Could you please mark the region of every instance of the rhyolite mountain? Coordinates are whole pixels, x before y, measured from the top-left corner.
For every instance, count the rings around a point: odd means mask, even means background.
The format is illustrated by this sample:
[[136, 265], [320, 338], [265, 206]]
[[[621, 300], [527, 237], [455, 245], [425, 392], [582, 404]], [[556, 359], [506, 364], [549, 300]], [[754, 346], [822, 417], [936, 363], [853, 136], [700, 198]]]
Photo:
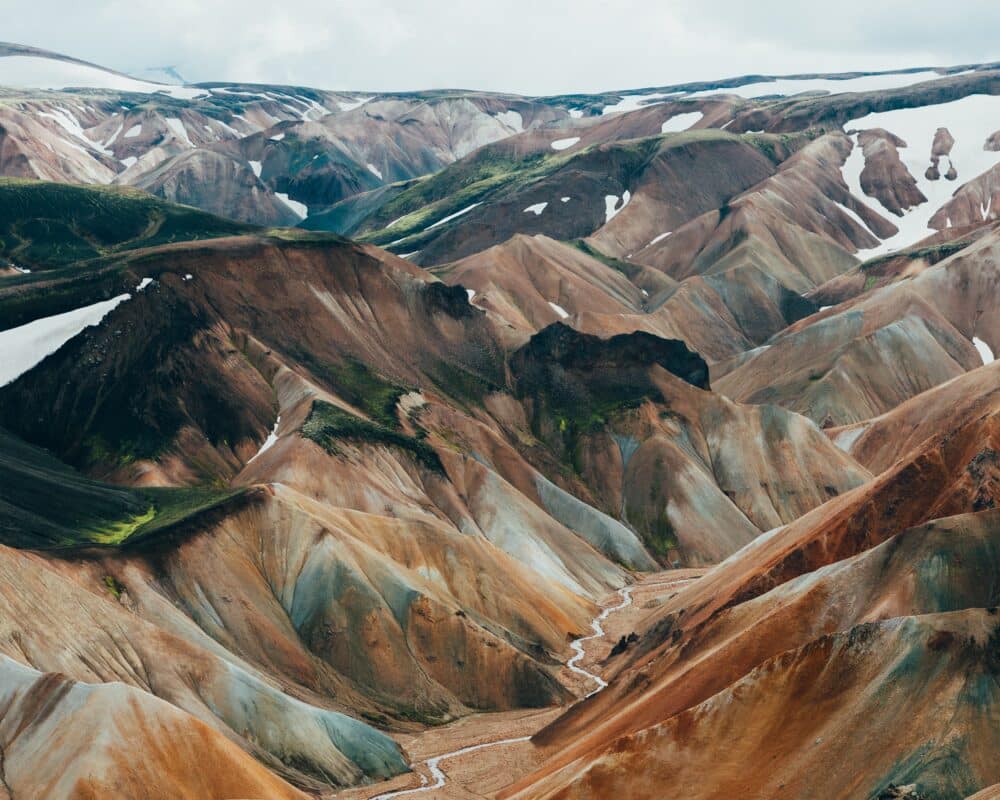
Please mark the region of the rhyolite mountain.
[[[323, 798], [412, 769], [407, 743], [479, 714], [565, 707], [532, 738], [532, 764], [506, 770], [498, 797], [980, 798], [1000, 782], [1000, 374], [992, 356], [1000, 344], [1000, 68], [994, 64], [845, 75], [762, 76], [589, 95], [530, 97], [461, 90], [392, 93], [236, 84], [162, 85], [28, 46], [0, 46], [0, 797]], [[610, 686], [581, 703], [563, 665], [609, 595], [644, 574], [698, 567], [704, 576], [643, 607], [633, 643], [599, 665]]]

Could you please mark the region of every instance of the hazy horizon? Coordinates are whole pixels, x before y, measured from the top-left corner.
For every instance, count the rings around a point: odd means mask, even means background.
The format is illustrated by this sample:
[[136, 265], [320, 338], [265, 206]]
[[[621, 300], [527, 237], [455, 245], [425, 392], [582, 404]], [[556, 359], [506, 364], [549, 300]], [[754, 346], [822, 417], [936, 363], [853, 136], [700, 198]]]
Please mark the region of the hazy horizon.
[[1000, 3], [962, 0], [943, 19], [931, 2], [885, 2], [876, 7], [854, 0], [839, 3], [836, 14], [817, 15], [812, 7], [793, 8], [781, 0], [762, 0], [751, 7], [727, 0], [704, 7], [692, 0], [661, 4], [623, 0], [612, 8], [592, 0], [551, 0], [545, 4], [515, 0], [500, 7], [479, 2], [456, 8], [439, 0], [408, 4], [392, 0], [321, 2], [305, 0], [291, 10], [256, 0], [222, 0], [209, 6], [192, 0], [179, 0], [168, 7], [148, 1], [98, 0], [85, 6], [62, 0], [48, 0], [6, 15], [3, 39], [55, 51], [133, 74], [171, 65], [189, 82], [216, 81], [298, 84], [325, 88], [382, 91], [460, 88], [538, 95], [607, 91], [731, 77], [743, 74], [870, 71], [987, 62], [999, 59], [994, 32], [1000, 25]]

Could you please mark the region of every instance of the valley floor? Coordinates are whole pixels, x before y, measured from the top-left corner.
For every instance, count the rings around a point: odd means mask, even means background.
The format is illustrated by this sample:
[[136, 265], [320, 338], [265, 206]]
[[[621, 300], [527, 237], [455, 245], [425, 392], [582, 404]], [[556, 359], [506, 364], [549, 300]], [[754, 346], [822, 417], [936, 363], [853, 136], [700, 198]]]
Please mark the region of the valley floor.
[[[567, 710], [563, 707], [474, 714], [446, 725], [396, 737], [416, 766], [415, 771], [386, 782], [336, 793], [329, 797], [339, 800], [368, 800], [388, 796], [426, 800], [462, 800], [490, 797], [539, 766], [539, 753], [528, 739]], [[605, 636], [584, 641], [584, 657], [579, 664], [586, 671], [607, 677], [605, 662], [618, 638], [641, 628], [641, 621], [655, 608], [685, 585], [701, 576], [705, 570], [684, 569], [646, 574], [630, 587], [631, 603], [615, 611], [601, 622]], [[442, 761], [439, 768], [447, 776], [442, 788], [429, 788], [436, 782], [426, 762], [441, 755], [512, 739], [524, 740], [470, 751]], [[596, 688], [592, 680], [563, 667], [558, 678], [580, 699]], [[602, 608], [617, 606], [622, 602], [619, 593], [603, 599]], [[567, 644], [567, 659], [573, 654]]]

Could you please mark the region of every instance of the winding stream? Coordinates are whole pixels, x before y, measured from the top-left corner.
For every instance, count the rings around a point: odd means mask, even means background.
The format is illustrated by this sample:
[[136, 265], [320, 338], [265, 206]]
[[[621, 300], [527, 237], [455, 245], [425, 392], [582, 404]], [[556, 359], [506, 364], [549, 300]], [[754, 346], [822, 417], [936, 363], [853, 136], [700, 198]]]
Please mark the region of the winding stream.
[[[421, 773], [422, 786], [415, 788], [388, 792], [375, 796], [369, 800], [386, 800], [426, 792], [441, 788], [447, 783], [447, 775], [440, 766], [443, 761], [466, 754], [484, 749], [504, 746], [529, 741], [531, 737], [526, 736], [472, 745], [428, 759], [424, 762], [434, 782], [430, 783], [427, 777]], [[599, 676], [584, 669], [578, 665], [585, 655], [583, 643], [606, 636], [601, 623], [613, 613], [621, 610], [632, 604], [631, 587], [626, 587], [618, 591], [622, 599], [619, 604], [602, 609], [601, 613], [591, 622], [592, 634], [575, 640], [570, 645], [575, 654], [565, 664], [570, 670], [595, 682], [597, 686], [583, 698], [588, 698], [607, 687], [607, 682]]]

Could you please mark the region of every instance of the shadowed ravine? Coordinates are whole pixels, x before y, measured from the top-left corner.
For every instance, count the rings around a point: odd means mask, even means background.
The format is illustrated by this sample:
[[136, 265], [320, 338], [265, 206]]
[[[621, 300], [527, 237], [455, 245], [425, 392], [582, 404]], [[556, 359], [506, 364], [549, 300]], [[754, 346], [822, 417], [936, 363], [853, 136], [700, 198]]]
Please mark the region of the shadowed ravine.
[[[687, 583], [692, 579], [669, 578], [665, 581], [659, 581], [662, 573], [648, 576], [643, 582], [618, 590], [620, 602], [614, 605], [605, 606], [591, 622], [592, 634], [575, 639], [569, 644], [574, 654], [565, 664], [568, 670], [597, 685], [579, 699], [584, 700], [600, 692], [609, 685], [603, 677], [580, 666], [580, 662], [586, 657], [585, 644], [606, 637], [608, 633], [601, 624], [613, 616], [633, 605], [632, 593], [638, 589], [659, 590]], [[487, 741], [471, 741], [454, 750], [422, 760], [419, 765], [426, 769], [426, 773], [414, 765], [414, 771], [419, 774], [421, 785], [417, 787], [395, 790], [372, 796], [369, 800], [388, 800], [392, 798], [405, 797], [441, 789], [449, 782], [449, 775], [443, 768], [443, 763], [451, 759], [488, 749], [501, 748], [530, 741], [532, 735], [527, 735], [498, 739], [494, 735]]]

